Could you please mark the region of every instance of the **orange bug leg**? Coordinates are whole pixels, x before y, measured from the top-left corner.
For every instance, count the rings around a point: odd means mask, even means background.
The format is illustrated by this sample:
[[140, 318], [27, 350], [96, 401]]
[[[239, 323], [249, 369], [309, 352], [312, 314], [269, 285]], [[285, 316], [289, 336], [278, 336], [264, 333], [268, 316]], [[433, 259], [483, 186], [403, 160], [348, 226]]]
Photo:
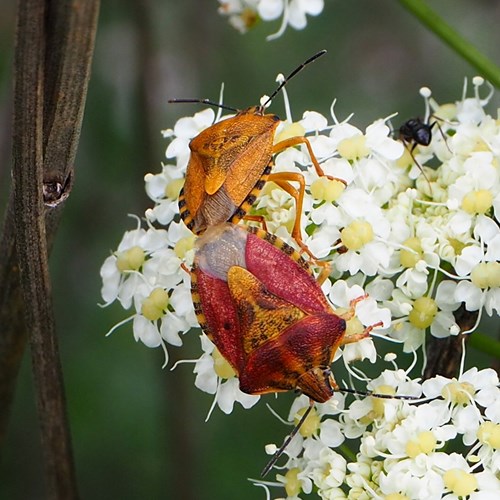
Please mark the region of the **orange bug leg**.
[[[307, 253], [316, 265], [329, 268], [329, 264], [320, 260], [314, 255], [303, 241], [301, 234], [301, 226], [300, 217], [302, 213], [303, 201], [305, 193], [305, 182], [304, 177], [302, 174], [294, 172], [280, 172], [278, 173], [271, 173], [268, 178], [268, 180], [273, 182], [295, 199], [296, 207], [296, 213], [294, 225], [292, 231], [292, 236], [303, 252]], [[300, 185], [298, 189], [291, 185], [290, 182], [296, 182]], [[329, 273], [322, 279], [324, 280]]]
[[260, 215], [250, 215], [246, 214], [243, 218], [243, 220], [248, 221], [256, 222], [259, 223], [264, 231], [268, 232], [266, 221], [264, 217]]
[[382, 320], [374, 324], [363, 328], [360, 322], [356, 319], [355, 312], [356, 305], [360, 302], [369, 297], [366, 293], [350, 301], [349, 309], [344, 313], [340, 315], [348, 324], [350, 320], [355, 320], [355, 322], [352, 326], [347, 328], [346, 333], [341, 343], [343, 345], [361, 340], [370, 336], [370, 332], [376, 327], [383, 326]]
[[318, 161], [313, 151], [310, 143], [307, 137], [303, 136], [296, 136], [281, 141], [273, 145], [272, 151], [273, 155], [283, 151], [288, 148], [296, 146], [301, 144], [305, 144], [312, 162], [315, 168], [317, 174], [321, 177], [325, 177], [331, 180], [336, 180], [343, 183], [347, 185], [346, 181], [342, 179], [332, 176], [325, 174]]

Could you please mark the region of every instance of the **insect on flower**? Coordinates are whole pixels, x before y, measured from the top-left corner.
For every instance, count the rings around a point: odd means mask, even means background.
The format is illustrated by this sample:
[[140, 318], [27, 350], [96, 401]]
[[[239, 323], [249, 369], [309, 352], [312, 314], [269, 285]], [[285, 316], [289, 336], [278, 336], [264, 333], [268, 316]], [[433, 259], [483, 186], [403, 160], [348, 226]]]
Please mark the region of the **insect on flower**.
[[[305, 182], [302, 174], [293, 172], [271, 173], [273, 156], [286, 149], [302, 144], [306, 146], [318, 176], [326, 176], [316, 159], [309, 141], [305, 136], [297, 136], [285, 139], [273, 145], [275, 132], [280, 122], [278, 115], [265, 113], [266, 107], [289, 80], [307, 65], [327, 52], [322, 50], [297, 67], [278, 87], [264, 104], [250, 107], [241, 111], [206, 100], [188, 99], [171, 100], [168, 102], [200, 102], [236, 111], [236, 115], [214, 124], [203, 131], [190, 142], [191, 155], [187, 168], [185, 183], [179, 197], [179, 206], [180, 214], [186, 225], [196, 234], [200, 234], [209, 227], [228, 221], [236, 223], [246, 216], [267, 181], [273, 181], [293, 197], [296, 203], [296, 215], [292, 236], [302, 249], [313, 257], [301, 238], [300, 218], [305, 190]], [[294, 187], [290, 182], [298, 182], [299, 188]]]
[[438, 122], [438, 118], [434, 116], [434, 121], [430, 122], [430, 119], [426, 121], [418, 117], [416, 118], [411, 118], [401, 125], [399, 129], [399, 138], [403, 143], [408, 151], [412, 159], [429, 183], [429, 180], [424, 170], [414, 156], [414, 152], [417, 146], [430, 146], [432, 139], [432, 129], [437, 125], [438, 128], [448, 148], [446, 137]]
[[249, 228], [228, 224], [222, 224], [208, 229], [198, 241], [192, 274], [192, 295], [196, 314], [202, 328], [237, 374], [241, 391], [251, 394], [261, 394], [294, 390], [299, 390], [313, 401], [324, 402], [330, 399], [338, 388], [330, 369], [334, 355], [339, 346], [366, 338], [373, 327], [346, 336], [346, 321], [353, 316], [354, 307], [344, 315], [335, 314], [306, 262], [293, 248], [273, 235], [257, 228]]
[[399, 136], [403, 143], [409, 148], [410, 154], [413, 154], [413, 152], [418, 145], [429, 146], [432, 140], [432, 128], [437, 124], [436, 120], [431, 123], [423, 120], [417, 117], [407, 120], [399, 129]]

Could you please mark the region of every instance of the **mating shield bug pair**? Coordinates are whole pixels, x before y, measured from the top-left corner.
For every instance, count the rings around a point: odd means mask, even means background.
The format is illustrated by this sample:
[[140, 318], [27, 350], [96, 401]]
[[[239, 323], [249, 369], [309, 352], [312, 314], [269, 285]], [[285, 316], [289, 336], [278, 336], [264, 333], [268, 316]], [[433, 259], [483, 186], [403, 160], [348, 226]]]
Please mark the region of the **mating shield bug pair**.
[[[267, 181], [272, 181], [292, 196], [296, 203], [296, 217], [292, 232], [292, 236], [301, 248], [312, 256], [302, 240], [300, 224], [300, 218], [305, 190], [305, 182], [302, 174], [293, 172], [272, 173], [272, 160], [274, 155], [290, 147], [305, 144], [317, 174], [326, 177], [315, 156], [309, 141], [305, 136], [295, 136], [273, 144], [275, 133], [280, 121], [277, 115], [265, 113], [265, 108], [289, 80], [307, 65], [327, 52], [322, 50], [307, 60], [292, 72], [277, 88], [264, 104], [250, 107], [241, 111], [206, 100], [187, 99], [173, 100], [169, 102], [200, 102], [232, 110], [237, 114], [212, 125], [203, 131], [190, 142], [191, 156], [187, 167], [185, 183], [179, 197], [179, 208], [181, 217], [189, 228], [196, 234], [200, 234], [211, 226], [228, 221], [235, 224], [244, 217], [255, 202], [257, 196]], [[298, 182], [299, 188], [294, 187], [290, 182]]]
[[[246, 215], [267, 180], [272, 180], [296, 199], [296, 217], [292, 235], [302, 250], [310, 254], [301, 239], [300, 218], [305, 187], [302, 174], [287, 172], [271, 173], [272, 157], [287, 148], [302, 144], [306, 146], [317, 174], [325, 176], [305, 136], [294, 137], [272, 144], [280, 120], [275, 114], [265, 114], [266, 106], [289, 80], [305, 66], [325, 53], [321, 51], [310, 58], [289, 75], [263, 105], [251, 107], [209, 127], [190, 142], [191, 153], [184, 186], [179, 198], [180, 214], [187, 226], [196, 234], [200, 234], [192, 272], [192, 295], [196, 314], [202, 328], [237, 374], [241, 391], [251, 394], [263, 394], [282, 391], [299, 390], [313, 401], [322, 402], [329, 400], [338, 387], [329, 368], [339, 346], [367, 337], [371, 328], [346, 336], [346, 321], [352, 317], [353, 310], [342, 316], [334, 313], [307, 263], [292, 247], [265, 231], [233, 225]], [[266, 473], [282, 451], [283, 447], [266, 468]], [[289, 182], [298, 182], [299, 188], [292, 186]]]

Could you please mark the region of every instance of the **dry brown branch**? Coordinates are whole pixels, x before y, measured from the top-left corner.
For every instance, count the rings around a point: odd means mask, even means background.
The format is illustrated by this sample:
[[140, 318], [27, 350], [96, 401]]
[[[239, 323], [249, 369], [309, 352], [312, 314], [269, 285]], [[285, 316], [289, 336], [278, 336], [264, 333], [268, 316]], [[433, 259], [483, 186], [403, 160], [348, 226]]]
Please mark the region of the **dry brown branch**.
[[73, 164], [80, 132], [94, 43], [99, 4], [99, 0], [19, 0], [14, 71], [15, 78], [13, 132], [13, 193], [9, 201], [0, 247], [0, 440], [4, 436], [27, 331], [30, 342], [49, 498], [78, 498], [66, 410], [52, 304], [48, 266], [48, 250], [54, 237], [63, 204], [70, 191], [73, 175]]

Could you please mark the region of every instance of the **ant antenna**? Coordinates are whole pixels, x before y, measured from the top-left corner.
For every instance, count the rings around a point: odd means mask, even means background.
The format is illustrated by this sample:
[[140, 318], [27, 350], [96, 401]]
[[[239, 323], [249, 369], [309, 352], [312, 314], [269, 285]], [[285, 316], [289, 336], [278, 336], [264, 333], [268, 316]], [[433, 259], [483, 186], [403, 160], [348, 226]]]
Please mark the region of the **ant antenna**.
[[261, 473], [261, 477], [265, 477], [280, 457], [293, 438], [297, 433], [303, 424], [310, 413], [313, 407], [314, 402], [310, 399], [310, 404], [295, 427], [294, 427], [281, 446], [274, 454], [273, 456], [263, 469]]
[[327, 51], [323, 49], [312, 56], [300, 65], [287, 76], [280, 84], [277, 88], [262, 106], [264, 108], [268, 105], [287, 83], [306, 66], [314, 61], [326, 53]]
[[192, 98], [194, 99], [187, 98], [189, 99], [170, 99], [169, 98], [168, 103], [200, 103], [205, 104], [223, 109], [229, 110], [237, 113], [239, 110], [235, 108], [219, 103], [214, 102], [209, 100], [210, 99], [200, 99]]

